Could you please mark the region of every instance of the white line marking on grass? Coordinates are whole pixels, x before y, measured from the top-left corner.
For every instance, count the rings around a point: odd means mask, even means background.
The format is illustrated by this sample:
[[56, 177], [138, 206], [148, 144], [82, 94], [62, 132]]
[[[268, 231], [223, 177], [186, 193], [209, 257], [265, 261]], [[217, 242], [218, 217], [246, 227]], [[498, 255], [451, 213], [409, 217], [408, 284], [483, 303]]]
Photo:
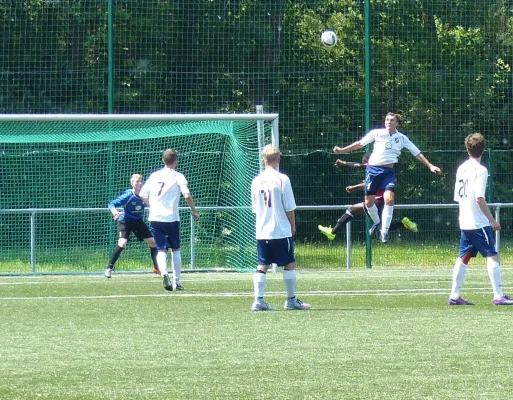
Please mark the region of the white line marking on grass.
[[[334, 274], [340, 280], [353, 279], [355, 275], [362, 275], [370, 279], [396, 279], [400, 277], [407, 280], [418, 278], [428, 278], [422, 283], [438, 283], [432, 279], [440, 278], [446, 280], [452, 279], [452, 267], [441, 267], [433, 268], [428, 267], [424, 269], [420, 268], [412, 269], [397, 269], [377, 270], [373, 269], [331, 270], [326, 271], [318, 270], [299, 270], [299, 277], [315, 275], [318, 280], [333, 279]], [[87, 283], [97, 283], [101, 281], [106, 284], [110, 282], [125, 283], [140, 282], [144, 283], [150, 280], [160, 279], [160, 277], [148, 274], [134, 274], [124, 273], [116, 275], [111, 281], [104, 278], [103, 272], [96, 275], [54, 275], [34, 276], [30, 275], [22, 276], [6, 276], [0, 277], [0, 285], [56, 284], [69, 284], [70, 278], [78, 280], [83, 284], [85, 278]], [[184, 282], [240, 281], [251, 281], [252, 271], [238, 273], [226, 273], [222, 272], [199, 274], [191, 274], [185, 273], [182, 277]], [[487, 275], [485, 266], [476, 265], [471, 267], [472, 276], [476, 274]], [[282, 279], [281, 269], [277, 274], [269, 273], [268, 278], [272, 280], [277, 279]], [[501, 266], [502, 271], [512, 270], [513, 268]]]
[[[85, 295], [77, 296], [38, 296], [30, 297], [26, 296], [18, 297], [11, 296], [7, 297], [0, 297], [0, 301], [3, 300], [85, 300], [108, 299], [120, 299], [173, 297], [179, 298], [186, 297], [192, 298], [195, 297], [253, 297], [253, 293], [248, 292], [244, 293], [228, 293], [181, 293], [177, 295], [164, 293], [160, 294], [136, 294], [132, 295], [128, 294], [116, 295], [93, 295], [89, 296]], [[416, 288], [418, 289], [403, 289], [381, 290], [356, 290], [334, 291], [320, 291], [298, 292], [298, 295], [305, 296], [402, 296], [421, 295], [450, 295], [448, 290]], [[471, 288], [472, 292], [481, 294], [490, 292], [490, 288]], [[285, 292], [267, 292], [266, 296], [283, 296]]]
[[[73, 281], [82, 283], [101, 283], [106, 285], [117, 283], [146, 283], [149, 281], [160, 279], [160, 277], [133, 275], [128, 274], [121, 276], [117, 276], [116, 279], [106, 280], [103, 275], [91, 278], [91, 276], [73, 276]], [[54, 281], [55, 276], [51, 276], [52, 280], [45, 279], [41, 280], [41, 277], [34, 277], [28, 276], [26, 277], [18, 277], [19, 281], [0, 280], [0, 286], [19, 285], [39, 285], [43, 284], [50, 285], [66, 285], [70, 284], [70, 279], [64, 280], [60, 278], [70, 278], [69, 276], [65, 277], [59, 277]], [[194, 276], [182, 277], [182, 282], [202, 282], [207, 283], [212, 282], [247, 281], [251, 282], [251, 276], [248, 274], [233, 274], [229, 276], [205, 277]], [[346, 279], [354, 279], [354, 276], [346, 275], [343, 271], [342, 273], [317, 275], [314, 279], [323, 280], [333, 280], [333, 275], [337, 275], [337, 279], [345, 280]], [[401, 276], [405, 280], [413, 278], [429, 278], [434, 279], [438, 278], [447, 279], [452, 279], [451, 275], [420, 274], [418, 275], [411, 275]], [[368, 277], [371, 279], [397, 279], [397, 275], [385, 275], [377, 274]], [[270, 274], [267, 279], [274, 280], [282, 280], [282, 274]], [[423, 283], [439, 283], [435, 280], [422, 280]], [[86, 277], [88, 280], [81, 280]]]

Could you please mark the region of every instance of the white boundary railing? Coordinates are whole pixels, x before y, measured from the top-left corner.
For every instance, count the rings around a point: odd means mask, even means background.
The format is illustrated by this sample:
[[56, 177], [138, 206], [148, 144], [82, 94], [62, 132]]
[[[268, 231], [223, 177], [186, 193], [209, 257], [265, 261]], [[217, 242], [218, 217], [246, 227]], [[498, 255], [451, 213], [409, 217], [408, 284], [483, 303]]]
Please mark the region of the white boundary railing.
[[[394, 210], [399, 209], [456, 209], [460, 206], [455, 203], [453, 204], [400, 204], [394, 205]], [[348, 270], [352, 265], [352, 251], [351, 228], [351, 221], [346, 226], [346, 263]], [[328, 206], [324, 205], [322, 206], [298, 206], [296, 210], [308, 210], [313, 211], [317, 210], [321, 211], [330, 210], [346, 210], [350, 207], [349, 205], [339, 206]], [[500, 212], [501, 208], [513, 208], [513, 203], [491, 203], [487, 205], [494, 211], [494, 216], [497, 221], [500, 222]], [[500, 252], [500, 231], [495, 231], [496, 239], [496, 249]]]
[[[80, 212], [109, 212], [108, 208], [31, 208], [27, 209], [0, 209], [0, 215], [5, 214], [30, 214], [30, 260], [32, 274], [37, 272], [36, 265], [37, 261], [36, 244], [37, 246], [36, 219], [38, 214]], [[458, 204], [400, 204], [394, 206], [394, 209], [458, 209]], [[195, 239], [195, 222], [191, 215], [189, 222], [190, 236], [190, 252], [191, 268], [196, 270]], [[307, 211], [346, 210], [351, 205], [321, 205], [317, 206], [298, 206], [296, 211]], [[352, 265], [352, 254], [351, 221], [346, 226], [346, 263], [348, 270]], [[501, 213], [501, 209], [506, 208], [513, 208], [513, 203], [490, 203], [489, 206], [494, 212], [496, 221], [500, 222]], [[231, 210], [235, 207], [196, 207], [198, 211], [210, 211]], [[496, 248], [500, 250], [500, 231], [496, 231]], [[180, 207], [180, 211], [185, 212], [190, 212], [189, 207]]]

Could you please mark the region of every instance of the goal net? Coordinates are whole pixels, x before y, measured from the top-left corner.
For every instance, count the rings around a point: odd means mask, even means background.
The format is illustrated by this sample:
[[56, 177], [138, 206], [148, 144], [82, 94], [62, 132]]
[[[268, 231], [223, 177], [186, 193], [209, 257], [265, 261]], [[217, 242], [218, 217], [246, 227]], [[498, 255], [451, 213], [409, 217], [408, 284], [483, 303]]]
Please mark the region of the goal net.
[[[181, 204], [181, 249], [184, 268], [205, 269], [224, 268], [238, 270], [254, 268], [257, 262], [254, 235], [254, 220], [250, 205], [250, 187], [252, 179], [261, 169], [259, 150], [267, 143], [277, 144], [277, 114], [202, 114], [196, 115], [0, 115], [0, 157], [2, 168], [2, 202], [0, 208], [1, 227], [0, 273], [32, 273], [97, 272], [104, 269], [117, 241], [116, 225], [106, 205], [129, 187], [131, 174], [140, 173], [146, 179], [150, 173], [162, 167], [162, 152], [169, 147], [178, 150], [178, 170], [185, 174], [200, 214], [199, 222], [193, 222], [185, 200]], [[148, 245], [132, 238], [116, 265], [116, 271], [150, 271], [152, 266]]]

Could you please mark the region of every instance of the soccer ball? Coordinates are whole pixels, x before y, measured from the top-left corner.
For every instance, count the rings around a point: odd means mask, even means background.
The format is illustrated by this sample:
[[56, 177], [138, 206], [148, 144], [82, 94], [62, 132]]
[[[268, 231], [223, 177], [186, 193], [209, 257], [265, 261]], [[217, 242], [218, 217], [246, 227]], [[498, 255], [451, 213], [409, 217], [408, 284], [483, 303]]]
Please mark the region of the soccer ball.
[[338, 38], [336, 34], [333, 30], [329, 29], [325, 29], [321, 34], [321, 41], [325, 46], [330, 47], [334, 46], [337, 42]]

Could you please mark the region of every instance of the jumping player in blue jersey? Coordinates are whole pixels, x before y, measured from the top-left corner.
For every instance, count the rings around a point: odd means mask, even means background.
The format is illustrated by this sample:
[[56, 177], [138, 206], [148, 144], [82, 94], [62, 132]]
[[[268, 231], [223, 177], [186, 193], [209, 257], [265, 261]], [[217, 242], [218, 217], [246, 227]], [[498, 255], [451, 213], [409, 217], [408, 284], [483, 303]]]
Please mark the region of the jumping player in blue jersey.
[[[115, 265], [121, 253], [126, 247], [132, 232], [140, 241], [144, 240], [149, 245], [153, 264], [153, 273], [159, 274], [156, 258], [157, 250], [155, 241], [148, 227], [143, 220], [143, 213], [145, 208], [145, 204], [139, 196], [140, 191], [142, 187], [143, 177], [139, 174], [133, 174], [130, 180], [132, 188], [127, 190], [121, 195], [110, 202], [108, 206], [113, 216], [113, 218], [117, 223], [118, 241], [104, 274], [106, 278], [111, 278]], [[118, 208], [123, 208], [122, 212], [118, 211]]]
[[406, 135], [396, 130], [399, 123], [399, 115], [392, 113], [388, 113], [385, 118], [385, 128], [375, 129], [368, 132], [362, 139], [344, 147], [334, 146], [333, 151], [337, 154], [343, 154], [360, 149], [374, 141], [373, 150], [366, 168], [364, 211], [372, 219], [375, 226], [379, 225], [381, 221], [375, 202], [378, 189], [384, 190], [384, 199], [385, 203], [382, 214], [383, 222], [381, 226], [381, 242], [387, 242], [389, 229], [393, 216], [393, 210], [395, 195], [395, 175], [393, 167], [397, 162], [402, 149], [407, 148], [413, 156], [429, 168], [432, 173], [441, 174], [440, 168], [430, 163], [417, 147], [412, 143]]

